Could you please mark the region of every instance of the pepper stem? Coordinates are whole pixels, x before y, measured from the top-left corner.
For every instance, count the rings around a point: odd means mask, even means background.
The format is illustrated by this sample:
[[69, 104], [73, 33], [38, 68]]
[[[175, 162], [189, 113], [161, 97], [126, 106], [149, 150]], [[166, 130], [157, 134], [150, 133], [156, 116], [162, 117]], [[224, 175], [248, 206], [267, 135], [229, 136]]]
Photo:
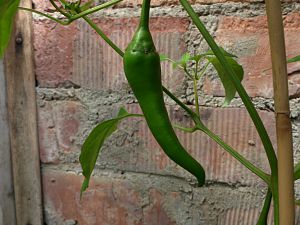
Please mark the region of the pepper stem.
[[143, 27], [144, 28], [149, 29], [149, 25], [150, 5], [151, 0], [143, 0], [142, 7], [140, 22], [139, 27]]

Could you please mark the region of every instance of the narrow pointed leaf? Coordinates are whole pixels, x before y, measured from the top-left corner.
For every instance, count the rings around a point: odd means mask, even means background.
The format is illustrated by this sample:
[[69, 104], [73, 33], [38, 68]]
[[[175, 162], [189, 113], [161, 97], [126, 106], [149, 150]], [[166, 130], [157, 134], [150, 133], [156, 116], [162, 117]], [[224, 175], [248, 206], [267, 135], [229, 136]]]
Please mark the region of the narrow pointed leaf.
[[183, 66], [185, 66], [188, 61], [190, 60], [191, 56], [190, 57], [189, 53], [185, 53], [185, 55], [184, 53], [182, 57], [179, 61], [179, 63]]
[[122, 107], [119, 112], [117, 117], [100, 123], [93, 129], [85, 141], [82, 147], [81, 152], [79, 159], [83, 170], [83, 174], [85, 178], [81, 188], [81, 194], [88, 188], [90, 177], [94, 168], [99, 154], [102, 146], [104, 142], [111, 134], [117, 130], [118, 123], [123, 119], [128, 117], [137, 116], [143, 116], [139, 114], [130, 114]]
[[[225, 99], [223, 105], [228, 105], [235, 96], [235, 95], [237, 91], [234, 84], [232, 82], [229, 78], [219, 61], [216, 57], [207, 57], [208, 60], [212, 63], [216, 70], [219, 76], [225, 90]], [[240, 82], [242, 81], [244, 73], [244, 71], [241, 65], [240, 65], [231, 57], [226, 57], [228, 63], [231, 67], [234, 70], [235, 74]]]

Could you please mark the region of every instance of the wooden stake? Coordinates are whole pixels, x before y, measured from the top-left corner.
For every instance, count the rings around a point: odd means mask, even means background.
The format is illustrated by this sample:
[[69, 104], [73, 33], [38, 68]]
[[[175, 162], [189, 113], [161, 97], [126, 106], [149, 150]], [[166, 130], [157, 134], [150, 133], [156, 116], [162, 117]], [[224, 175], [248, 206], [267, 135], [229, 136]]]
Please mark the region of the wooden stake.
[[274, 95], [276, 119], [277, 142], [278, 162], [278, 177], [279, 205], [279, 225], [295, 225], [295, 214], [294, 191], [293, 166], [293, 155], [292, 132], [290, 117], [289, 100], [288, 85], [285, 48], [284, 33], [280, 0], [265, 0], [268, 19], [269, 35], [272, 61], [273, 79]]
[[[5, 56], [5, 73], [7, 85], [7, 102], [9, 118], [11, 150], [13, 171], [14, 189], [15, 196], [16, 214], [17, 225], [42, 225], [42, 207], [41, 186], [38, 142], [36, 104], [35, 87], [35, 78], [33, 58], [32, 39], [32, 17], [30, 13], [19, 11], [16, 16], [14, 32], [11, 39], [10, 44]], [[31, 0], [21, 0], [21, 6], [31, 8], [32, 4]]]
[[7, 116], [6, 93], [6, 86], [4, 76], [3, 63], [0, 59], [0, 225], [4, 225], [8, 224], [11, 225], [16, 225], [14, 200], [13, 191], [12, 171], [11, 162], [10, 148], [9, 133], [9, 124]]

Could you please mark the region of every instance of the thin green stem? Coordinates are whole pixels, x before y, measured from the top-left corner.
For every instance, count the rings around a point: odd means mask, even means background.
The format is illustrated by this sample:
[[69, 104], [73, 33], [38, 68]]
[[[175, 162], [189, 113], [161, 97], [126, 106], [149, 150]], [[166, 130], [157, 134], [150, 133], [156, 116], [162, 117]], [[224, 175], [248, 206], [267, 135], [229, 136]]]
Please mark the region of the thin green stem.
[[195, 110], [198, 117], [200, 116], [199, 101], [197, 87], [197, 82], [196, 75], [193, 80], [194, 98], [195, 96], [195, 105], [196, 109]]
[[270, 188], [268, 188], [267, 195], [266, 193], [264, 204], [259, 217], [258, 221], [256, 225], [268, 225], [268, 216], [271, 203], [272, 197], [272, 193]]
[[175, 96], [166, 88], [163, 85], [162, 87], [164, 92], [174, 101], [182, 108], [187, 112], [196, 124], [202, 124], [202, 123], [197, 114], [192, 110], [188, 107]]
[[84, 16], [86, 16], [93, 13], [103, 9], [107, 8], [116, 4], [124, 0], [113, 0], [111, 1], [110, 1], [100, 5], [86, 10], [78, 13], [78, 14], [75, 15], [70, 17], [70, 20], [73, 21], [80, 18]]
[[189, 78], [193, 80], [194, 79], [192, 75], [191, 75], [187, 69], [187, 67], [185, 66], [183, 67], [182, 67], [184, 71]]
[[108, 44], [122, 57], [123, 57], [124, 53], [118, 46], [111, 41], [97, 25], [93, 22], [92, 21], [92, 20], [85, 16], [81, 17], [99, 34], [104, 41]]
[[66, 12], [58, 7], [56, 3], [55, 4], [54, 0], [50, 0], [50, 2], [58, 12], [59, 12], [63, 15], [68, 18], [70, 18], [70, 15]]
[[210, 64], [210, 62], [207, 62], [204, 67], [201, 71], [199, 75], [198, 74], [198, 79], [200, 79], [206, 71], [208, 67]]
[[198, 81], [198, 76], [199, 64], [198, 66], [199, 61], [196, 61], [195, 64], [196, 64], [195, 67], [195, 77]]
[[66, 26], [64, 25], [69, 25], [71, 21], [67, 20], [66, 21], [60, 20], [49, 15], [39, 11], [33, 9], [21, 7], [18, 7], [18, 9], [31, 12], [44, 16], [60, 24]]
[[203, 24], [196, 13], [188, 2], [187, 0], [180, 0], [180, 2], [189, 15], [196, 26], [218, 59], [224, 70], [228, 75], [228, 77], [234, 85], [242, 100], [258, 132], [264, 146], [271, 169], [272, 173], [273, 174], [277, 173], [277, 158], [272, 144], [265, 128], [250, 98], [233, 70], [230, 66], [222, 52]]
[[249, 161], [241, 155], [235, 150], [226, 143], [218, 136], [202, 124], [200, 125], [198, 125], [199, 130], [203, 131], [206, 134], [218, 144], [226, 151], [230, 154], [240, 162], [248, 169], [259, 177], [269, 185], [271, 185], [270, 176], [263, 171], [259, 168], [255, 166]]

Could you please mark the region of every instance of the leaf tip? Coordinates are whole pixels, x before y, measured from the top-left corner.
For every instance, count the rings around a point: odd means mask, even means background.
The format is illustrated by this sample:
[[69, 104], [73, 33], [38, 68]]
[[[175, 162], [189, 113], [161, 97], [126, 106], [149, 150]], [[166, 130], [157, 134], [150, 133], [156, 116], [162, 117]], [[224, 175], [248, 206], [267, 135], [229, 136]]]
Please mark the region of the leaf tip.
[[87, 190], [86, 189], [89, 187], [89, 178], [84, 178], [84, 180], [81, 187], [80, 194], [80, 201], [82, 198], [83, 192]]

